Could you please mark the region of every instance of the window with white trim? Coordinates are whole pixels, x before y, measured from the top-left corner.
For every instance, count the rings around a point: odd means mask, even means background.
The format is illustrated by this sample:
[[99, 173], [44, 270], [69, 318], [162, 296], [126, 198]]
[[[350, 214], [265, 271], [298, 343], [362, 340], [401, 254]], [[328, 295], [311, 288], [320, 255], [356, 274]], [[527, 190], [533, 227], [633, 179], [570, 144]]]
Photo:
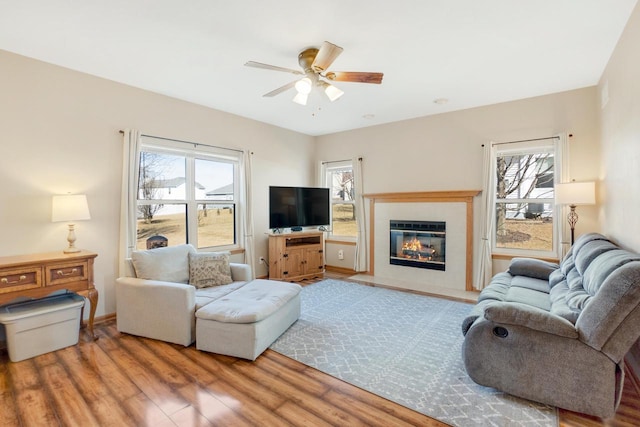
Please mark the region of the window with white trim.
[[335, 237], [356, 237], [357, 233], [355, 205], [355, 192], [353, 166], [351, 161], [340, 161], [338, 162], [327, 162], [323, 164], [324, 180], [325, 185], [330, 189], [331, 205], [331, 235]]
[[229, 150], [150, 137], [143, 137], [138, 168], [137, 226], [137, 249], [147, 249], [147, 240], [154, 236], [166, 237], [168, 246], [190, 243], [199, 248], [232, 249], [238, 247], [239, 208], [238, 203], [240, 154]]
[[556, 257], [558, 249], [557, 214], [554, 202], [554, 184], [560, 175], [560, 144], [554, 142], [557, 138], [550, 138], [540, 141], [500, 145], [496, 150], [493, 164], [495, 181], [494, 204], [493, 253], [521, 256]]

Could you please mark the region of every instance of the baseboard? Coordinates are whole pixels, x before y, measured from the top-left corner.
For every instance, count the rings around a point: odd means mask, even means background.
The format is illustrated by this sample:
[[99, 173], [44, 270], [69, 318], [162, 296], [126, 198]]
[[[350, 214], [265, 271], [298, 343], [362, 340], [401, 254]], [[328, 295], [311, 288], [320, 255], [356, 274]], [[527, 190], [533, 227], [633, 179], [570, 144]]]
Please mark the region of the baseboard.
[[350, 274], [352, 275], [357, 273], [354, 269], [344, 268], [345, 267], [332, 266], [326, 265], [325, 267], [325, 271], [327, 271], [345, 274]]
[[[99, 316], [94, 318], [94, 325], [97, 324], [102, 323], [116, 319], [116, 313], [113, 313], [102, 316]], [[86, 324], [86, 320], [85, 318], [85, 322]]]

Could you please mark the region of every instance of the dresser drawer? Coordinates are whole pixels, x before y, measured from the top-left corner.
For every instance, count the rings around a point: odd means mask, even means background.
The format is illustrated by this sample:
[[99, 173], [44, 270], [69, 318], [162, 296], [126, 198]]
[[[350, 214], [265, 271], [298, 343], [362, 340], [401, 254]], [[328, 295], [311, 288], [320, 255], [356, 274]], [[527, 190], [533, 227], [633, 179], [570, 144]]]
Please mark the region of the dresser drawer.
[[49, 286], [60, 285], [73, 282], [85, 281], [88, 280], [88, 262], [77, 261], [76, 262], [62, 263], [58, 263], [45, 266], [45, 286]]
[[43, 286], [42, 279], [42, 272], [41, 268], [35, 267], [25, 267], [27, 268], [5, 269], [0, 269], [0, 294], [5, 293], [36, 288]]

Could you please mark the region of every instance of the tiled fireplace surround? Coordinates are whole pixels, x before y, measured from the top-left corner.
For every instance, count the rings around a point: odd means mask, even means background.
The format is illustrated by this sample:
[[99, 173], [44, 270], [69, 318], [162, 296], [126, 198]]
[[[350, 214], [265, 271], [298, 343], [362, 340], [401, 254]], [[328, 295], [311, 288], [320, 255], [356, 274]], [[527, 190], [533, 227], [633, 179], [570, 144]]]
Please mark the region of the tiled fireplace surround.
[[[365, 199], [369, 200], [370, 261], [368, 274], [377, 278], [393, 280], [396, 286], [423, 292], [431, 292], [433, 287], [446, 288], [462, 291], [473, 291], [473, 198], [480, 192], [476, 190], [468, 191], [450, 191], [366, 194]], [[422, 221], [446, 221], [446, 249], [447, 255], [445, 271], [441, 271], [395, 265], [391, 264], [389, 260], [390, 241], [389, 232], [391, 220]]]

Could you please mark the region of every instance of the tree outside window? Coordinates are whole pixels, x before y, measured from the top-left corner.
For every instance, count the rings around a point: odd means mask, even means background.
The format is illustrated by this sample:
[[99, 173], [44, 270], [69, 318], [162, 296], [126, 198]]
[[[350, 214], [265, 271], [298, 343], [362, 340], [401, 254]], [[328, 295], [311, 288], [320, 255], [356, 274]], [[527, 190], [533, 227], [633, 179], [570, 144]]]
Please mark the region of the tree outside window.
[[333, 167], [326, 167], [326, 174], [327, 184], [330, 188], [331, 198], [332, 224], [332, 236], [344, 236], [355, 237], [357, 234], [355, 204], [354, 198], [355, 196], [354, 177], [352, 165], [348, 161], [348, 165], [343, 163]]
[[494, 247], [497, 251], [501, 249], [546, 252], [554, 252], [554, 195], [553, 191], [554, 177], [556, 173], [553, 148], [544, 151], [539, 149], [516, 153], [498, 153], [496, 160], [495, 226]]

